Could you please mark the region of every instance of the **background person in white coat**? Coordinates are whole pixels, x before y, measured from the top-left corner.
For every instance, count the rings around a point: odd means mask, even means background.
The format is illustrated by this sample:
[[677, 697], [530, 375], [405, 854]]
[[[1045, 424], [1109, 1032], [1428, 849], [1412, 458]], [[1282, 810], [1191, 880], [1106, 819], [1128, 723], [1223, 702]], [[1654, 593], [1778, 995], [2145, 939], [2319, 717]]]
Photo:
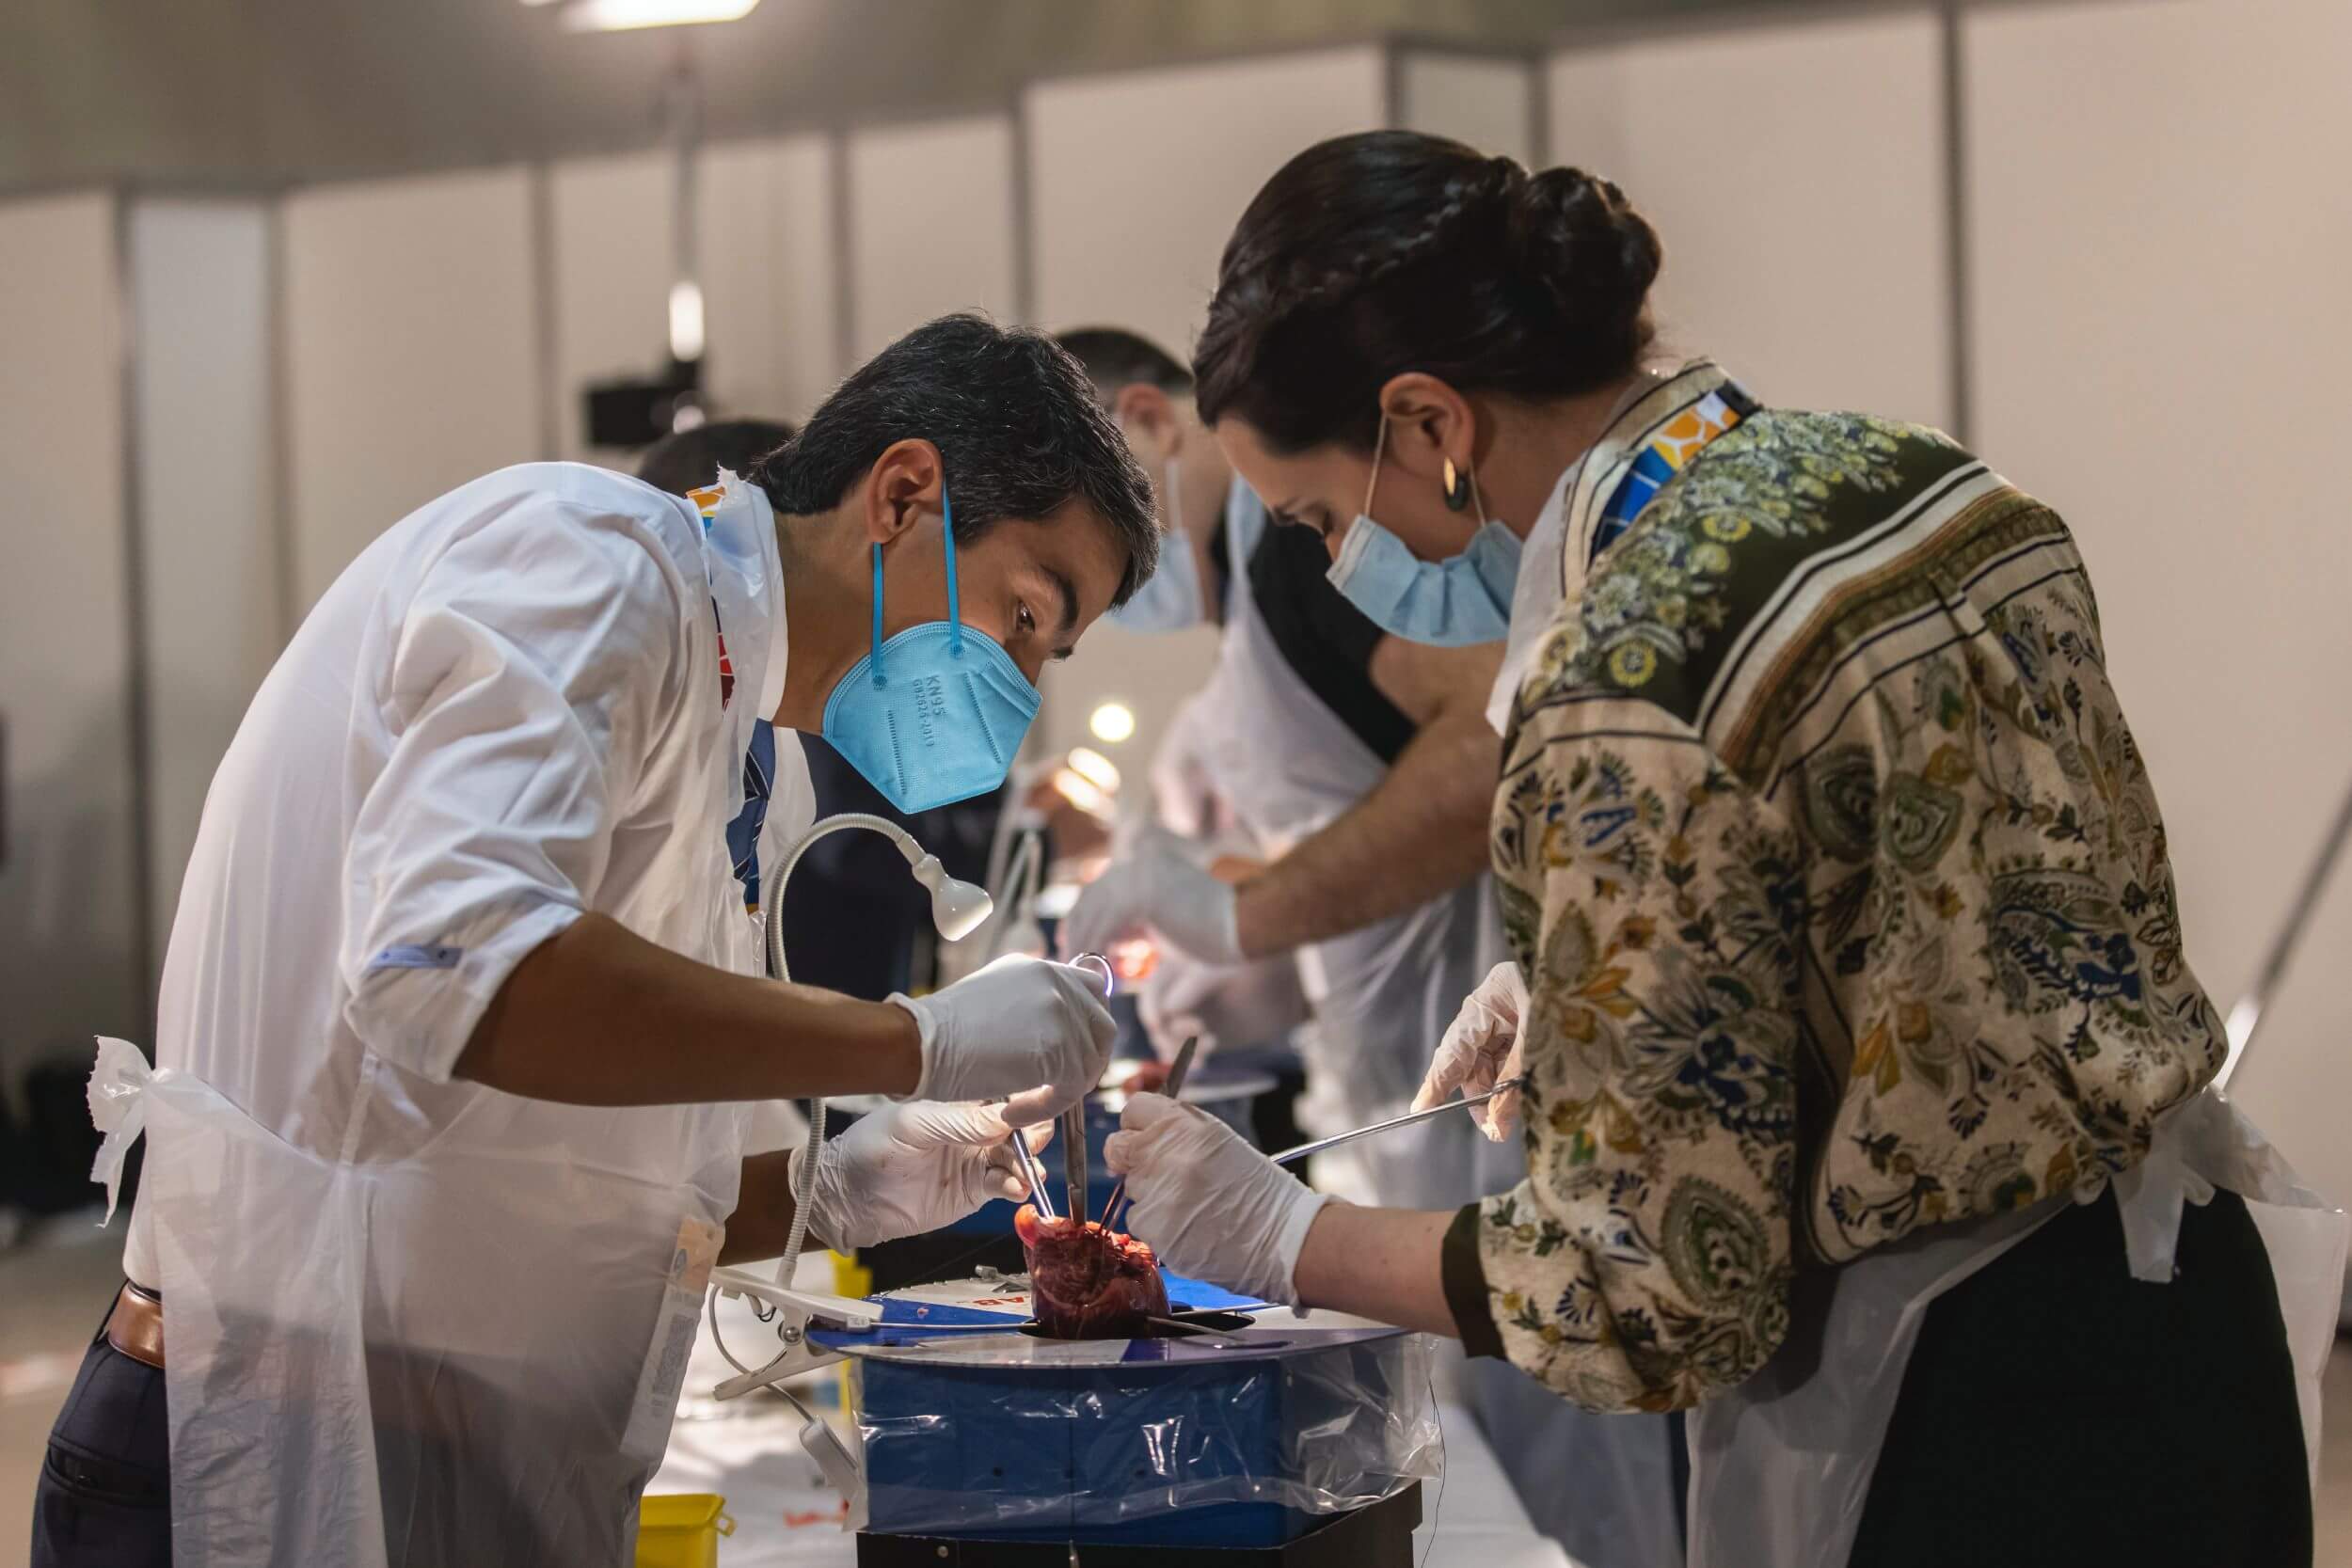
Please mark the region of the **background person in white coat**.
[[[1296, 1118], [1310, 1135], [1329, 1134], [1405, 1112], [1463, 995], [1506, 954], [1486, 863], [1486, 776], [1444, 769], [1492, 765], [1498, 738], [1482, 714], [1500, 646], [1439, 648], [1384, 632], [1330, 586], [1323, 546], [1307, 531], [1271, 527], [1260, 499], [1236, 476], [1193, 405], [1191, 373], [1146, 339], [1114, 328], [1091, 328], [1060, 337], [1087, 367], [1147, 472], [1159, 476], [1168, 562], [1192, 551], [1210, 574], [1193, 583], [1168, 565], [1114, 618], [1157, 630], [1216, 620], [1223, 633], [1210, 682], [1187, 703], [1166, 742], [1212, 788], [1264, 863], [1249, 875], [1207, 878], [1203, 848], [1159, 836], [1086, 892], [1070, 918], [1071, 952], [1136, 930], [1204, 925], [1191, 906], [1217, 907], [1219, 930], [1263, 881], [1329, 878], [1323, 934], [1285, 942], [1263, 927], [1252, 953], [1290, 953], [1313, 1015], [1297, 1032], [1308, 1078]], [[1678, 1423], [1664, 1417], [1600, 1418], [1553, 1400], [1503, 1365], [1454, 1362], [1449, 1369], [1534, 1521], [1590, 1568], [1672, 1568], [1681, 1560]], [[1354, 1201], [1415, 1209], [1450, 1207], [1512, 1189], [1526, 1173], [1519, 1145], [1483, 1138], [1468, 1117], [1449, 1117], [1330, 1151], [1307, 1173], [1315, 1188]], [[1437, 881], [1449, 866], [1454, 878], [1420, 901], [1383, 914], [1394, 886]], [[1426, 790], [1422, 816], [1382, 795]], [[1280, 893], [1262, 907], [1297, 911], [1306, 901]], [[1176, 975], [1199, 961], [1177, 935]]]
[[[1166, 744], [1182, 754], [1154, 761], [1203, 781], [1247, 844], [1246, 854], [1213, 862], [1210, 844], [1184, 832], [1151, 833], [1082, 894], [1068, 921], [1070, 952], [1160, 929], [1161, 910], [1216, 883], [1237, 904], [1260, 878], [1295, 876], [1288, 860], [1371, 796], [1427, 726], [1476, 709], [1492, 673], [1487, 660], [1389, 639], [1324, 581], [1324, 559], [1310, 538], [1277, 533], [1192, 409], [1190, 372], [1152, 342], [1122, 328], [1090, 327], [1058, 335], [1088, 371], [1146, 471], [1157, 477], [1165, 538], [1161, 570], [1112, 618], [1135, 630], [1168, 631], [1214, 623], [1223, 633], [1210, 681], [1187, 702]], [[1484, 812], [1451, 813], [1428, 832], [1391, 816], [1397, 836], [1349, 861], [1334, 902], [1345, 912], [1380, 901], [1375, 883], [1397, 859], [1421, 863], [1413, 878], [1453, 877], [1433, 897], [1381, 918], [1342, 917], [1322, 940], [1266, 943], [1259, 954], [1294, 962], [1316, 1019], [1306, 1030], [1308, 1087], [1299, 1124], [1319, 1134], [1403, 1111], [1418, 1086], [1433, 1042], [1463, 993], [1501, 950], [1484, 865]], [[1437, 1126], [1367, 1153], [1341, 1149], [1313, 1172], [1317, 1184], [1373, 1202], [1458, 1201], [1479, 1190], [1470, 1166], [1476, 1140], [1469, 1129]], [[1168, 967], [1237, 966], [1237, 954], [1168, 936]]]
[[[1114, 1029], [1084, 974], [1015, 959], [926, 999], [870, 1003], [767, 980], [724, 832], [750, 800], [743, 761], [755, 721], [837, 736], [885, 792], [927, 799], [992, 787], [1027, 724], [1038, 673], [1149, 574], [1157, 549], [1148, 486], [1073, 361], [1040, 336], [950, 316], [914, 331], [851, 375], [758, 474], [685, 500], [581, 465], [526, 465], [473, 482], [392, 525], [329, 589], [262, 688], [211, 789], [165, 972], [156, 1074], [140, 1092], [152, 1142], [126, 1258], [127, 1286], [56, 1424], [36, 1518], [36, 1562], [616, 1563], [628, 1559], [639, 1493], [663, 1449], [709, 1266], [780, 1252], [800, 1202], [814, 1238], [841, 1249], [946, 1224], [1009, 1188], [1003, 1116], [1048, 1117], [1097, 1081]], [[794, 1153], [742, 1156], [752, 1105], [779, 1098], [857, 1093], [896, 1097], [793, 1178]]]

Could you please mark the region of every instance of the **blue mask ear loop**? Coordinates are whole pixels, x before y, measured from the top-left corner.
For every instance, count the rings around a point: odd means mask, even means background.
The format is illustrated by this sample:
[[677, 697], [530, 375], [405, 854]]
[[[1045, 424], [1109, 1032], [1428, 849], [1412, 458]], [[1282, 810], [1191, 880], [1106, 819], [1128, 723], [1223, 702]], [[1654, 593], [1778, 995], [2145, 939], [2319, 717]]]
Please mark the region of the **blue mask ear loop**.
[[886, 680], [882, 662], [883, 628], [883, 556], [882, 546], [878, 544], [873, 548], [873, 580], [870, 657], [872, 685], [878, 689], [886, 687]]
[[[961, 629], [956, 571], [951, 503], [943, 479], [944, 549], [951, 635], [950, 644], [951, 656], [961, 657]], [[881, 688], [887, 684], [882, 665], [883, 629], [883, 551], [879, 544], [873, 546], [874, 578], [870, 661], [874, 687]]]
[[951, 500], [943, 476], [942, 489], [944, 548], [946, 590], [951, 628], [950, 647], [951, 657], [961, 657], [962, 646]]

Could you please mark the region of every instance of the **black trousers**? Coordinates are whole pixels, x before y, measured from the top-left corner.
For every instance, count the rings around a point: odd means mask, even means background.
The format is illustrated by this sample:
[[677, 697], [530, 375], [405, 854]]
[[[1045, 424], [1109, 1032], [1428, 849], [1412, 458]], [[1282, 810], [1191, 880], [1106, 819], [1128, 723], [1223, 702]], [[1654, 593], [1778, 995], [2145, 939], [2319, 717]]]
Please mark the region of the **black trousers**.
[[2241, 1199], [2224, 1193], [2205, 1206], [2185, 1208], [2173, 1282], [2148, 1285], [2131, 1279], [2113, 1196], [2066, 1212], [1930, 1307], [1876, 1470], [1850, 1564], [1854, 1568], [2022, 1568], [2108, 1564], [2152, 1568], [2309, 1568], [2313, 1557], [2312, 1502], [2289, 1352], [2264, 1243]]
[[171, 1548], [165, 1373], [115, 1350], [104, 1338], [103, 1316], [54, 1427], [37, 1487], [30, 1558], [33, 1568], [169, 1568]]

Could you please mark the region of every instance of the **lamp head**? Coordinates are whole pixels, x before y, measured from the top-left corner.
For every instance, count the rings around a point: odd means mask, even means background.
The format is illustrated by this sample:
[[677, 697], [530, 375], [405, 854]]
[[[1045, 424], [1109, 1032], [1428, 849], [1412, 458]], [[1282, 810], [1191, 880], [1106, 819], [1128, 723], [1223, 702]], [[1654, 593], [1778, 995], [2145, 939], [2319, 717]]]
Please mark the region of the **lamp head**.
[[946, 941], [960, 941], [982, 925], [993, 913], [993, 899], [987, 891], [976, 885], [948, 876], [937, 856], [926, 853], [912, 866], [913, 876], [930, 892], [932, 915], [936, 929]]

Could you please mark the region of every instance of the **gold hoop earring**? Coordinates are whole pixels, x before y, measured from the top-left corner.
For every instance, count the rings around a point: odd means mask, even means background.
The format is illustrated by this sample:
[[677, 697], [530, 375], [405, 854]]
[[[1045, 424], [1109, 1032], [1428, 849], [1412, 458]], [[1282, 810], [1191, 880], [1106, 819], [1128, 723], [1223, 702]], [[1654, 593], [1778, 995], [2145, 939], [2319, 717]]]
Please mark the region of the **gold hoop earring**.
[[1443, 499], [1449, 509], [1457, 513], [1466, 509], [1470, 499], [1470, 489], [1464, 474], [1458, 470], [1449, 457], [1442, 462]]

